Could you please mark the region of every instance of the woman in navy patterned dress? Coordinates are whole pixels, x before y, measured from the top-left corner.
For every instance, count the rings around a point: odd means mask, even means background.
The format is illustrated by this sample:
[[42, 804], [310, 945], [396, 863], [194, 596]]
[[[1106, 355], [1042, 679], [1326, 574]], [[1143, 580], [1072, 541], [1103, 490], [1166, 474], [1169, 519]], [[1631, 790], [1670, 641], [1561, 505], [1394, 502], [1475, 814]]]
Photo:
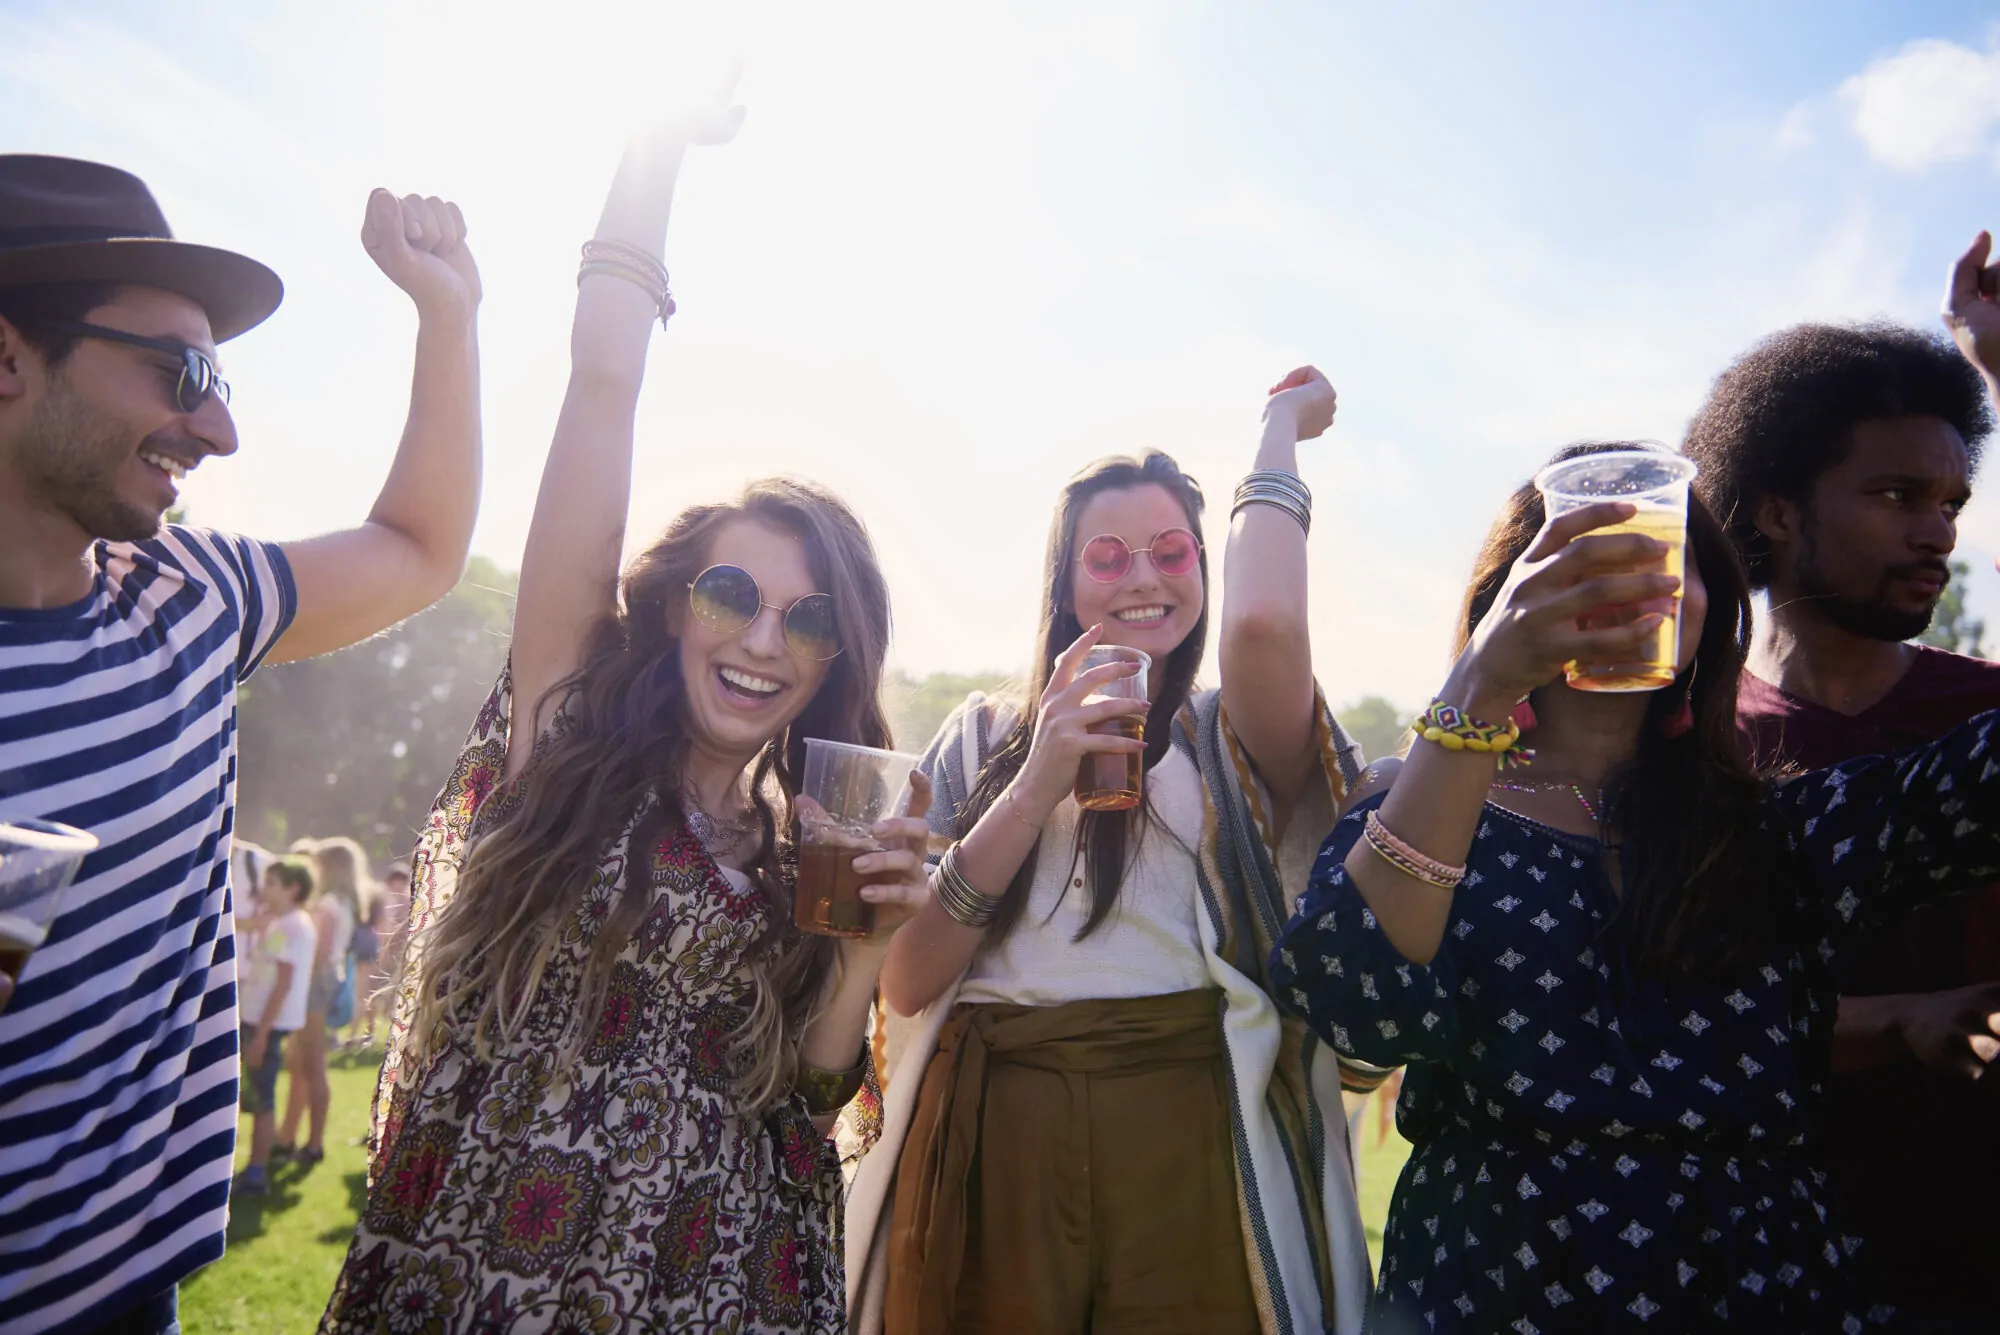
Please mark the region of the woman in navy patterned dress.
[[[1278, 996], [1349, 1058], [1408, 1067], [1398, 1124], [1415, 1147], [1394, 1195], [1370, 1328], [1382, 1331], [1762, 1330], [1859, 1332], [1891, 1315], [1855, 1309], [1847, 1277], [1851, 1222], [1829, 1218], [1812, 1145], [1845, 958], [1870, 920], [1993, 880], [2000, 861], [2000, 767], [1989, 754], [1990, 714], [1926, 748], [1768, 784], [1749, 771], [1732, 720], [1751, 613], [1744, 578], [1714, 518], [1692, 505], [1678, 682], [1653, 694], [1585, 693], [1561, 684], [1563, 663], [1633, 661], [1635, 644], [1673, 607], [1671, 577], [1629, 571], [1661, 550], [1643, 535], [1592, 533], [1631, 511], [1608, 503], [1544, 524], [1539, 495], [1523, 487], [1489, 537], [1465, 605], [1459, 658], [1439, 697], [1479, 719], [1503, 719], [1524, 695], [1539, 718], [1531, 767], [1497, 770], [1490, 757], [1419, 742], [1404, 762], [1378, 765], [1329, 839], [1271, 965]], [[1453, 891], [1396, 870], [1363, 836], [1371, 811], [1392, 835], [1428, 857], [1467, 869]], [[1640, 617], [1620, 630], [1578, 631], [1579, 612], [1629, 604]]]

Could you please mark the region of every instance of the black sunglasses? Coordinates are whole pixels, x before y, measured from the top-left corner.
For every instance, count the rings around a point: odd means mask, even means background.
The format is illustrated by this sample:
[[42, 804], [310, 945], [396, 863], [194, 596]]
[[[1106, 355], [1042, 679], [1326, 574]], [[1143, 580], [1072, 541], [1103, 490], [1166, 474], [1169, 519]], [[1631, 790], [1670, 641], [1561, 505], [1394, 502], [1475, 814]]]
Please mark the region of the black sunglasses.
[[838, 656], [842, 652], [832, 595], [821, 593], [808, 594], [786, 607], [763, 602], [760, 586], [749, 572], [735, 565], [719, 564], [703, 570], [689, 586], [691, 612], [705, 626], [721, 634], [736, 634], [748, 628], [766, 606], [781, 613], [784, 638], [789, 651], [802, 660], [822, 662]]
[[49, 322], [48, 327], [58, 332], [134, 346], [173, 357], [180, 362], [180, 373], [174, 391], [175, 402], [182, 413], [193, 414], [213, 395], [226, 405], [230, 399], [230, 386], [221, 376], [214, 362], [207, 354], [181, 340], [154, 338], [84, 322]]

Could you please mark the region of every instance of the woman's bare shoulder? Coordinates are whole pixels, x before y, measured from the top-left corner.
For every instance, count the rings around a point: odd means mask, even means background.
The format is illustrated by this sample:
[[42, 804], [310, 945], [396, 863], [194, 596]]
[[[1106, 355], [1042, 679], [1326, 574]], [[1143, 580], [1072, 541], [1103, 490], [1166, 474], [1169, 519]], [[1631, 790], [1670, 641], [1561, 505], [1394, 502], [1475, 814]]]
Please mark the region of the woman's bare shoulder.
[[1385, 793], [1390, 790], [1403, 762], [1400, 757], [1390, 756], [1372, 762], [1364, 768], [1342, 805], [1343, 816], [1360, 803]]

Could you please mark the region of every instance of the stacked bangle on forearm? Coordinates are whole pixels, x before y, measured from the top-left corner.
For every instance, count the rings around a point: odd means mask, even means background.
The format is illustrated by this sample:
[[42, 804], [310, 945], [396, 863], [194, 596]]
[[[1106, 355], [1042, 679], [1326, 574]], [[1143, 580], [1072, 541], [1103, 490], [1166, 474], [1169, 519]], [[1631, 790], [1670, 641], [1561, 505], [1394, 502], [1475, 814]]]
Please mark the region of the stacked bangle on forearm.
[[1391, 866], [1416, 880], [1446, 890], [1454, 889], [1465, 876], [1466, 867], [1451, 865], [1430, 857], [1390, 832], [1381, 820], [1378, 811], [1370, 810], [1366, 818], [1363, 837], [1372, 851]]
[[946, 852], [935, 871], [934, 892], [941, 907], [955, 922], [975, 930], [984, 930], [994, 920], [1001, 903], [1001, 898], [985, 894], [972, 886], [957, 868], [959, 845], [954, 843]]
[[1250, 472], [1236, 488], [1231, 519], [1249, 505], [1270, 505], [1291, 515], [1305, 532], [1309, 534], [1311, 521], [1312, 499], [1309, 488], [1297, 475], [1283, 470], [1265, 469]]
[[668, 271], [659, 260], [640, 247], [613, 240], [594, 239], [583, 244], [577, 283], [593, 275], [613, 276], [637, 286], [654, 302], [663, 328], [677, 308], [670, 290]]

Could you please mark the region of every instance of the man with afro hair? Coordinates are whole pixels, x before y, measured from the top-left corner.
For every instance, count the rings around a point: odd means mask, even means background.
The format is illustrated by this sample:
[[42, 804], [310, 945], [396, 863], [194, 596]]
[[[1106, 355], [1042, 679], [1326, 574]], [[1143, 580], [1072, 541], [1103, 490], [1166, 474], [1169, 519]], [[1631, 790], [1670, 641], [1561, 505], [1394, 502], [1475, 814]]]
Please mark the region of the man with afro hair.
[[[1763, 764], [1818, 768], [1858, 756], [1924, 744], [2000, 702], [2000, 665], [1910, 643], [1928, 627], [1948, 580], [1958, 518], [1995, 418], [1988, 400], [2000, 368], [2000, 316], [1984, 232], [1954, 268], [1943, 314], [1959, 345], [1896, 324], [1800, 325], [1764, 339], [1725, 371], [1690, 425], [1684, 451], [1701, 466], [1695, 487], [1722, 521], [1768, 602], [1739, 691], [1738, 717]], [[1866, 1238], [1855, 1258], [1881, 1319], [1894, 1307], [1899, 1329], [1930, 1332], [2000, 1330], [2000, 1301], [1987, 1278], [2000, 1234], [2000, 1073], [1979, 1079], [2000, 1049], [2000, 886], [1875, 930], [1857, 957], [1838, 1016], [1822, 1150], [1848, 1225]]]

